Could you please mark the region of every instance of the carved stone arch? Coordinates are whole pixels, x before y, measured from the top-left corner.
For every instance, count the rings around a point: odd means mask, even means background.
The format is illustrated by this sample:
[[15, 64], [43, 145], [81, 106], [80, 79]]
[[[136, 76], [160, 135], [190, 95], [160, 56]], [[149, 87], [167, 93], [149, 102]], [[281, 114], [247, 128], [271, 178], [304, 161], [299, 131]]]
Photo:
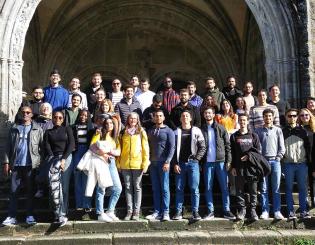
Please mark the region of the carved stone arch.
[[298, 54], [293, 21], [290, 13], [284, 8], [288, 7], [282, 1], [264, 0], [266, 1], [245, 0], [253, 14], [254, 15], [260, 30], [263, 41], [265, 51], [266, 63], [267, 84], [268, 88], [272, 84], [276, 82], [280, 84], [282, 96], [296, 105], [298, 103], [299, 93], [298, 59], [297, 54]]

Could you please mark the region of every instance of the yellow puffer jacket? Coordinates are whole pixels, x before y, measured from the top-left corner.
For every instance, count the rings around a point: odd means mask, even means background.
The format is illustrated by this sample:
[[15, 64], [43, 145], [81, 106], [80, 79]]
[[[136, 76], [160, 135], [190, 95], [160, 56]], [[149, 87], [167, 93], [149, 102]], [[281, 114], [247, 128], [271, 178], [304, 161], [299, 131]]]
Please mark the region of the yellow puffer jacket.
[[149, 158], [149, 147], [147, 135], [143, 128], [140, 134], [129, 135], [125, 130], [120, 137], [121, 154], [117, 161], [117, 169], [147, 169], [150, 163]]

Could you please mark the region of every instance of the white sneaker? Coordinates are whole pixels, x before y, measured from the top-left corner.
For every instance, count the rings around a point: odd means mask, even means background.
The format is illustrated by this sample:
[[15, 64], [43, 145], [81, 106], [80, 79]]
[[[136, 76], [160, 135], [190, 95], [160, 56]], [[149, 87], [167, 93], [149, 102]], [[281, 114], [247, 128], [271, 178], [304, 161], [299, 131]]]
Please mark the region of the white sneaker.
[[30, 225], [33, 225], [37, 223], [33, 216], [27, 216], [26, 219], [26, 223]]
[[102, 214], [98, 215], [98, 221], [105, 222], [112, 222], [113, 220], [105, 213], [100, 213]]
[[261, 219], [265, 220], [269, 218], [269, 213], [267, 211], [263, 211], [260, 217], [260, 219]]
[[59, 217], [60, 228], [61, 227], [62, 227], [66, 225], [68, 221], [68, 218], [64, 216], [63, 216]]
[[285, 219], [283, 215], [282, 215], [280, 211], [278, 211], [274, 213], [274, 219], [279, 220], [284, 220]]
[[7, 217], [2, 223], [2, 225], [7, 226], [16, 225], [17, 223], [16, 218], [11, 217]]
[[147, 220], [161, 220], [161, 215], [160, 217], [159, 213], [155, 212], [154, 213], [145, 217]]
[[112, 221], [119, 221], [119, 218], [115, 215], [114, 211], [107, 211], [106, 214]]

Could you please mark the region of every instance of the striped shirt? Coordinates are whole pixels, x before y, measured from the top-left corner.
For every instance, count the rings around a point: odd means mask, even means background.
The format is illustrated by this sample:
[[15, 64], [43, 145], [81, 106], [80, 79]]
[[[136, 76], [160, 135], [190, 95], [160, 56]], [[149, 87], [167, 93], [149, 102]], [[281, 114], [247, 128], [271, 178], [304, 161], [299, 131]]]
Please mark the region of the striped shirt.
[[273, 124], [277, 126], [280, 126], [279, 113], [277, 107], [273, 105], [267, 104], [264, 106], [255, 106], [250, 109], [249, 116], [249, 126], [252, 131], [255, 131], [256, 127], [257, 128], [263, 127], [264, 123], [263, 118], [263, 111], [266, 109], [270, 109], [274, 111], [274, 120]]

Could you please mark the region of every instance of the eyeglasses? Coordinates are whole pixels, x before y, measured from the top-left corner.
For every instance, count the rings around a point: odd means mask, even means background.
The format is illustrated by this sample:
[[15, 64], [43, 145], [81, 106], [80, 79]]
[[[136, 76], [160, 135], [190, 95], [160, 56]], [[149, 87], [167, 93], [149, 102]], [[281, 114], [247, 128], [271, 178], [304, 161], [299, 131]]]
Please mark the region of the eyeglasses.
[[26, 115], [33, 113], [30, 111], [21, 111], [22, 114], [28, 114]]
[[62, 120], [64, 118], [61, 116], [55, 116], [52, 118]]
[[309, 117], [309, 114], [301, 114], [298, 116], [303, 117]]
[[288, 118], [296, 118], [297, 116], [297, 114], [290, 114], [292, 115], [287, 115]]

